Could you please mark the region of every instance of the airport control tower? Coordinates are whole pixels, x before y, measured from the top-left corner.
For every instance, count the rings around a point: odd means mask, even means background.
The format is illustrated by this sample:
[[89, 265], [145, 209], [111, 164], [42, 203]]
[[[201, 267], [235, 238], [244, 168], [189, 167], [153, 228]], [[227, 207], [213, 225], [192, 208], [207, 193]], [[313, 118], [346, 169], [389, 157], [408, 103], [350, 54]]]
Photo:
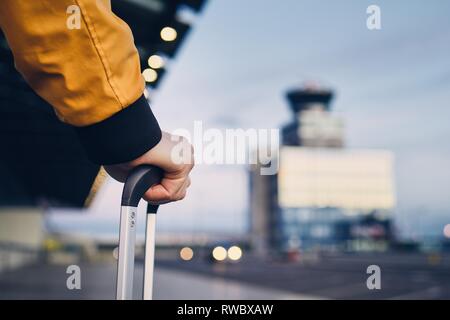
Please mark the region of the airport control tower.
[[286, 96], [291, 109], [294, 114], [294, 120], [282, 128], [282, 137], [283, 145], [294, 146], [336, 148], [340, 148], [344, 146], [343, 129], [343, 121], [330, 112], [330, 103], [334, 95], [332, 91], [314, 86], [306, 86], [301, 88], [289, 91]]
[[334, 114], [330, 107], [334, 95], [332, 90], [309, 85], [288, 91], [286, 97], [294, 116], [292, 120], [282, 128], [282, 143], [279, 154], [279, 170], [276, 175], [262, 176], [257, 166], [250, 169], [250, 207], [251, 235], [253, 247], [257, 253], [293, 253], [312, 249], [337, 250], [382, 250], [386, 248], [391, 237], [390, 217], [395, 205], [393, 174], [393, 154], [387, 150], [346, 149], [344, 141], [344, 121]]

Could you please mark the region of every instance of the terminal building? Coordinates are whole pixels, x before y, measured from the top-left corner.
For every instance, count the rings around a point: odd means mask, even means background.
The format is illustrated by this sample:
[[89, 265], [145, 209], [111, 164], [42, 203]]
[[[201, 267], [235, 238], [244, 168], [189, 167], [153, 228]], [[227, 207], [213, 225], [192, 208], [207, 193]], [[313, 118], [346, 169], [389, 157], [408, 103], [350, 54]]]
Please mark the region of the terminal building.
[[344, 137], [344, 123], [342, 119], [334, 115], [330, 107], [333, 96], [333, 91], [314, 88], [302, 88], [288, 92], [287, 97], [294, 115], [293, 121], [282, 128], [282, 142], [279, 155], [279, 172], [272, 176], [261, 176], [257, 167], [250, 169], [250, 188], [252, 243], [257, 252], [264, 253], [271, 251], [286, 253], [310, 250], [382, 250], [386, 249], [392, 237], [391, 216], [395, 207], [395, 197], [393, 175], [393, 154], [385, 150], [362, 150], [345, 148]]

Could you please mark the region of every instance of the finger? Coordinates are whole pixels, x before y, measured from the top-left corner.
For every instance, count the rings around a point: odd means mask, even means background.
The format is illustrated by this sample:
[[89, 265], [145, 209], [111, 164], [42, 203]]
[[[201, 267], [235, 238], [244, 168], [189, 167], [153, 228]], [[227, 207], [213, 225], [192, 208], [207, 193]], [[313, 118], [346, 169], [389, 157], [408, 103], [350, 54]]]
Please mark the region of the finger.
[[170, 179], [163, 179], [160, 184], [154, 186], [147, 190], [143, 197], [147, 201], [153, 204], [160, 204], [167, 203], [171, 201], [176, 201], [178, 198], [180, 193], [187, 185], [187, 183], [190, 183], [190, 179], [187, 177], [184, 179], [178, 179], [174, 180]]
[[188, 177], [188, 183], [186, 188], [189, 188], [191, 184], [191, 179], [192, 178]]
[[153, 186], [145, 192], [144, 197], [143, 195], [144, 200], [145, 200], [152, 204], [163, 204], [169, 202], [170, 202], [170, 194], [168, 190], [161, 184], [159, 184]]
[[190, 182], [190, 178], [188, 177], [182, 187], [177, 193], [174, 198], [174, 201], [178, 201], [184, 199], [186, 195], [187, 191], [188, 186], [189, 188]]

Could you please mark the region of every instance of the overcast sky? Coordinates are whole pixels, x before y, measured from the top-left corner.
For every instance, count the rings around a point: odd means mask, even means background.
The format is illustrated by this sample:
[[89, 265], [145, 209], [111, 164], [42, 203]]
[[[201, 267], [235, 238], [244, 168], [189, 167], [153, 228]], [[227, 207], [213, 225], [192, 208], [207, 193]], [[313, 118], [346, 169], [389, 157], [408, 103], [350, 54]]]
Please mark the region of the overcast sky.
[[[351, 148], [371, 148], [392, 150], [396, 158], [396, 185], [398, 200], [397, 218], [406, 229], [415, 227], [410, 224], [428, 223], [438, 230], [450, 214], [450, 1], [436, 0], [372, 0], [284, 0], [280, 1], [256, 0], [210, 0], [203, 13], [195, 22], [195, 26], [177, 58], [171, 64], [160, 89], [153, 98], [153, 109], [164, 129], [171, 130], [181, 127], [192, 130], [194, 120], [202, 120], [206, 127], [276, 128], [290, 120], [291, 116], [284, 97], [286, 90], [309, 80], [319, 80], [338, 92], [332, 107], [338, 115], [346, 119], [346, 145]], [[209, 229], [244, 230], [247, 223], [247, 181], [244, 167], [197, 167], [194, 173], [193, 187], [185, 203], [170, 205], [160, 211], [160, 229]], [[119, 190], [121, 186], [109, 184], [93, 208], [90, 216], [116, 222]], [[370, 32], [366, 27], [366, 9], [371, 3], [381, 6], [382, 30]]]

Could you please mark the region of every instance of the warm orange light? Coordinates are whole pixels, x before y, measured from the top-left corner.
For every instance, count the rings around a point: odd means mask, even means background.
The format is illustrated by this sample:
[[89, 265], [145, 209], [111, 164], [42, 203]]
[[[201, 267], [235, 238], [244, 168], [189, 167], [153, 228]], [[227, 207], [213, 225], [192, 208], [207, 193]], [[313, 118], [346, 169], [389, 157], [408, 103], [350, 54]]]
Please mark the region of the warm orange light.
[[185, 247], [180, 250], [180, 258], [185, 261], [188, 261], [192, 259], [194, 255], [194, 254], [193, 250], [189, 247]]
[[164, 65], [164, 61], [162, 57], [158, 55], [151, 55], [148, 60], [148, 64], [151, 68], [156, 69], [162, 68]]
[[156, 71], [150, 68], [148, 68], [144, 70], [142, 74], [146, 82], [150, 82], [148, 83], [155, 82], [157, 79], [158, 75]]
[[226, 259], [227, 255], [227, 250], [223, 247], [219, 246], [215, 248], [214, 249], [212, 253], [214, 259], [218, 261], [222, 261]]
[[161, 30], [160, 35], [163, 40], [168, 42], [173, 41], [177, 38], [177, 32], [174, 28], [170, 27], [165, 27]]
[[239, 260], [242, 256], [242, 249], [237, 246], [233, 246], [228, 249], [228, 256], [231, 260], [235, 261]]

